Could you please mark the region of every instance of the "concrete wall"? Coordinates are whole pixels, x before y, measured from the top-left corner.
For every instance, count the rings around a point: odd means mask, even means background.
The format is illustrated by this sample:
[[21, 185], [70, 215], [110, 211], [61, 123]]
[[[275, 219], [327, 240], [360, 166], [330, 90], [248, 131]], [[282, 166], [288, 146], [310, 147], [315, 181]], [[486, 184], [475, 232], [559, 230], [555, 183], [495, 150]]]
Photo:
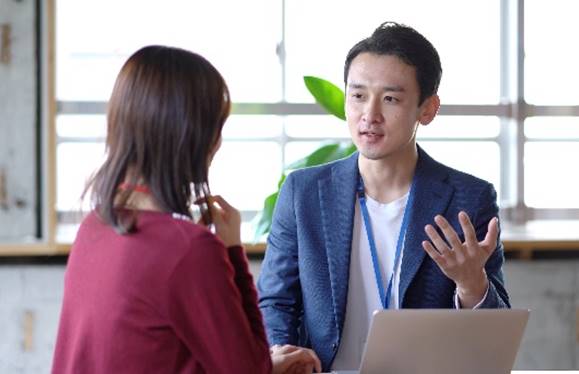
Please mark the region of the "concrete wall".
[[0, 265], [0, 373], [49, 373], [62, 297], [64, 269], [64, 265]]
[[579, 280], [579, 260], [561, 261], [508, 262], [506, 268], [507, 286], [511, 296], [513, 307], [527, 308], [531, 309], [531, 314], [525, 335], [516, 362], [516, 367], [524, 369], [579, 369], [579, 348], [577, 332], [577, 313], [579, 302], [578, 294]]
[[37, 105], [36, 95], [37, 85], [35, 1], [0, 0], [0, 241], [13, 242], [19, 240], [29, 240], [35, 237], [37, 228], [36, 217], [37, 196], [36, 161], [37, 151], [36, 147]]
[[[510, 260], [505, 267], [507, 285], [515, 307], [528, 308], [532, 309], [531, 316], [516, 363], [515, 368], [528, 370], [539, 369], [579, 369], [579, 346], [576, 339], [576, 312], [579, 302], [576, 291], [579, 287], [579, 260], [522, 262]], [[0, 373], [49, 373], [62, 295], [64, 265], [0, 265]], [[252, 261], [251, 268], [253, 273], [258, 274], [260, 261]]]

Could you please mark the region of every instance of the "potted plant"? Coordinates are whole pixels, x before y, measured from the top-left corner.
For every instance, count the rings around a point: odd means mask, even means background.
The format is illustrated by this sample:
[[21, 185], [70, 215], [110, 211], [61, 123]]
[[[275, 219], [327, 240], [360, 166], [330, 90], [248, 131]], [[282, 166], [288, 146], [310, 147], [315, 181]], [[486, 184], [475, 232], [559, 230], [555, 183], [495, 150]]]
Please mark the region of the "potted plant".
[[[293, 170], [322, 164], [337, 160], [346, 157], [356, 151], [355, 146], [350, 142], [339, 142], [324, 145], [305, 157], [287, 166], [282, 173], [277, 187], [277, 191], [266, 197], [262, 211], [257, 214], [253, 221], [254, 229], [254, 241], [258, 243], [270, 230], [272, 221], [273, 213], [280, 189], [288, 173]], [[344, 108], [345, 98], [344, 92], [340, 88], [328, 81], [317, 77], [309, 76], [305, 76], [304, 81], [307, 88], [313, 96], [318, 104], [327, 112], [343, 120], [346, 120]]]

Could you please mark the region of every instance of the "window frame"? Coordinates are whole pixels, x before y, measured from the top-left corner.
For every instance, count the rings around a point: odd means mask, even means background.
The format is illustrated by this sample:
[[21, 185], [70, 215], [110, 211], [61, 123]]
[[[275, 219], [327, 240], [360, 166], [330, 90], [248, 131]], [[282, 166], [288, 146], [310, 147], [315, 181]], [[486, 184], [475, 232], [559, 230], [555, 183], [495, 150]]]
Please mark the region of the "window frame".
[[[500, 0], [500, 102], [496, 104], [480, 105], [442, 104], [438, 115], [453, 116], [498, 116], [501, 123], [499, 135], [495, 138], [471, 138], [467, 139], [447, 138], [429, 138], [428, 141], [493, 141], [498, 144], [500, 151], [500, 174], [502, 197], [500, 203], [502, 217], [514, 223], [522, 223], [535, 219], [576, 219], [579, 215], [579, 209], [535, 208], [526, 206], [524, 200], [524, 147], [527, 142], [536, 142], [542, 139], [527, 139], [524, 134], [524, 123], [526, 118], [534, 116], [579, 116], [579, 106], [531, 105], [524, 102], [524, 0]], [[281, 64], [282, 102], [276, 103], [234, 103], [232, 114], [245, 115], [327, 115], [317, 104], [305, 103], [294, 103], [286, 101], [285, 20], [286, 15], [285, 6], [286, 0], [281, 0], [282, 8], [281, 16], [282, 34], [276, 51]], [[106, 110], [106, 102], [57, 101], [57, 114], [104, 114]], [[286, 144], [295, 140], [318, 140], [314, 138], [305, 139], [288, 137], [284, 132], [277, 140], [283, 155], [283, 149]], [[258, 211], [246, 211], [242, 213], [245, 219], [253, 216]], [[330, 141], [341, 141], [342, 139], [326, 138]], [[86, 141], [94, 140], [87, 137]]]
[[[579, 209], [535, 208], [526, 206], [524, 200], [525, 188], [524, 149], [527, 142], [540, 142], [544, 139], [528, 139], [524, 133], [524, 121], [530, 117], [553, 116], [564, 116], [579, 117], [579, 105], [532, 105], [525, 102], [524, 91], [524, 0], [500, 0], [500, 103], [487, 105], [441, 105], [439, 115], [449, 116], [496, 116], [500, 118], [500, 132], [496, 138], [473, 138], [467, 139], [431, 138], [427, 141], [492, 141], [498, 144], [500, 152], [501, 202], [501, 216], [507, 224], [523, 224], [537, 220], [579, 220]], [[94, 101], [59, 101], [56, 97], [56, 34], [56, 0], [40, 2], [41, 32], [41, 65], [43, 81], [41, 96], [42, 138], [41, 153], [43, 157], [41, 168], [44, 183], [41, 191], [42, 201], [41, 237], [34, 243], [18, 243], [0, 244], [0, 254], [15, 255], [67, 254], [71, 242], [59, 237], [59, 214], [70, 220], [69, 212], [58, 212], [56, 207], [57, 167], [56, 153], [59, 142], [63, 141], [56, 134], [56, 117], [62, 114], [106, 114], [106, 102]], [[315, 103], [292, 103], [286, 101], [285, 24], [285, 0], [280, 0], [283, 9], [281, 13], [282, 35], [277, 51], [281, 66], [282, 101], [278, 103], [237, 103], [233, 105], [232, 113], [238, 115], [328, 115]], [[283, 155], [284, 146], [293, 141], [321, 140], [314, 138], [291, 138], [284, 133], [276, 139]], [[243, 220], [251, 219], [258, 211], [243, 211]], [[72, 141], [103, 141], [97, 138], [81, 138]], [[344, 141], [330, 138], [324, 140]]]

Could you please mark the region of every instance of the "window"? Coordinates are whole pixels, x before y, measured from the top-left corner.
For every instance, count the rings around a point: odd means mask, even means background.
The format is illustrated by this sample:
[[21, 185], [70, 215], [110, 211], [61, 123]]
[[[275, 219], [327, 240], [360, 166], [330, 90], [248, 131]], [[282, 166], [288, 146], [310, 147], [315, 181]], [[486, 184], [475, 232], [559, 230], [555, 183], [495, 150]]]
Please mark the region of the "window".
[[[578, 27], [571, 17], [577, 12], [574, 2], [558, 1], [546, 3], [517, 0], [464, 2], [445, 0], [435, 2], [370, 0], [350, 2], [292, 0], [198, 1], [113, 1], [85, 2], [57, 0], [56, 69], [57, 101], [57, 206], [60, 223], [78, 222], [79, 198], [86, 180], [103, 158], [106, 102], [120, 66], [132, 52], [145, 45], [158, 43], [181, 47], [201, 53], [221, 71], [228, 83], [235, 103], [234, 111], [224, 128], [224, 142], [213, 163], [210, 178], [212, 190], [226, 197], [243, 212], [245, 241], [252, 238], [251, 219], [261, 208], [264, 198], [274, 190], [283, 167], [328, 141], [349, 141], [346, 124], [322, 113], [306, 90], [302, 80], [303, 75], [316, 75], [342, 86], [344, 58], [349, 48], [383, 21], [392, 20], [411, 25], [431, 40], [441, 55], [443, 76], [439, 93], [443, 104], [440, 114], [432, 124], [419, 130], [419, 143], [434, 157], [447, 164], [492, 182], [497, 189], [504, 215], [523, 219], [572, 217], [579, 206], [577, 195], [579, 180], [563, 160], [579, 159], [579, 111], [576, 107], [579, 97], [573, 90], [579, 83], [574, 67], [579, 63], [579, 52], [572, 48], [561, 49], [553, 40], [572, 36]], [[548, 17], [549, 12], [557, 12], [556, 16]]]

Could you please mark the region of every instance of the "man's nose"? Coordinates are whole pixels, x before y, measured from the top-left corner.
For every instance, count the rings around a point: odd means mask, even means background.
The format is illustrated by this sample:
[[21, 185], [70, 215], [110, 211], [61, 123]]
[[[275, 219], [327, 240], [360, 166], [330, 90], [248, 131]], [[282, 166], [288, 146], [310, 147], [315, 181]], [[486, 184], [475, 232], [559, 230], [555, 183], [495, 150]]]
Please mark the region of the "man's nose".
[[366, 104], [364, 110], [364, 121], [368, 123], [381, 123], [384, 119], [381, 109], [381, 106], [379, 100], [369, 100]]

